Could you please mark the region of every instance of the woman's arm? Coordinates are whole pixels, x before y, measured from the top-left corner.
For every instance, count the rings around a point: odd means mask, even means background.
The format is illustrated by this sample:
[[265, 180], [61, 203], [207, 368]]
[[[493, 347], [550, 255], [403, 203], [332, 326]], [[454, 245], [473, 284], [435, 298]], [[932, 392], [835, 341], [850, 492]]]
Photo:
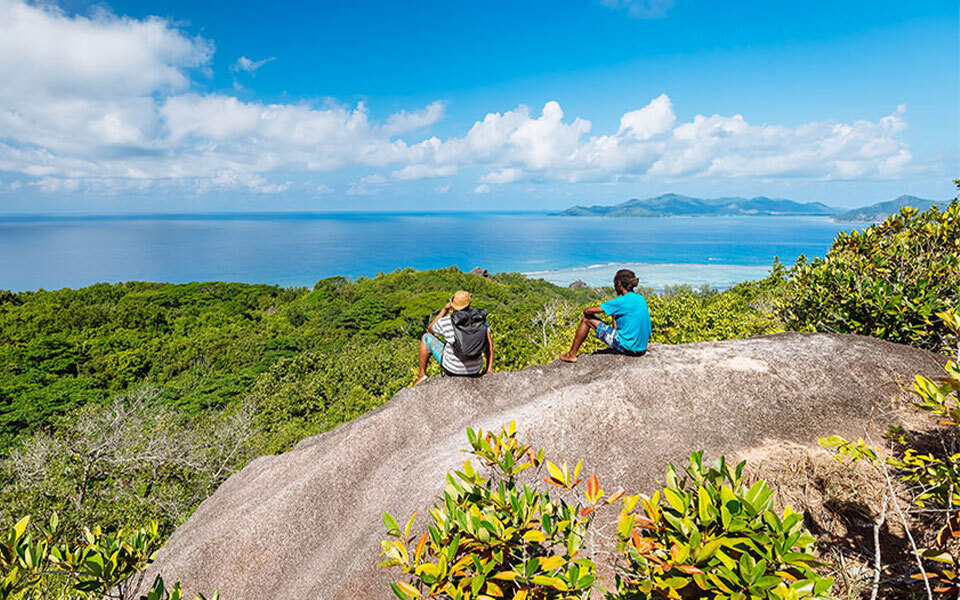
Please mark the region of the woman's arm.
[[450, 302], [444, 305], [444, 306], [433, 320], [428, 324], [427, 329], [428, 332], [434, 335], [437, 335], [433, 328], [434, 324], [441, 318], [445, 316], [447, 312], [452, 306]]

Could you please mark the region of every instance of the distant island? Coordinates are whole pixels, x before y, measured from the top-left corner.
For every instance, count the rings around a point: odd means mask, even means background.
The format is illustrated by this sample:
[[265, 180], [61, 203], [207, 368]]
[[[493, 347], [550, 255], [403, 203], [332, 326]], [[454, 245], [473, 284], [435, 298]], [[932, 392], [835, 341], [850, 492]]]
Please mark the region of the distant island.
[[905, 195], [894, 200], [848, 211], [834, 208], [820, 202], [803, 203], [785, 199], [762, 197], [747, 198], [737, 197], [726, 197], [710, 199], [695, 198], [671, 193], [647, 199], [632, 199], [616, 205], [575, 206], [557, 214], [561, 216], [653, 217], [684, 216], [694, 217], [707, 216], [829, 216], [839, 221], [878, 221], [895, 212], [902, 206], [909, 205], [924, 210], [938, 202]]
[[891, 214], [898, 212], [902, 206], [911, 206], [923, 211], [936, 204], [942, 206], [946, 202], [939, 202], [908, 195], [902, 195], [893, 200], [877, 203], [869, 206], [838, 213], [833, 217], [838, 221], [881, 221]]

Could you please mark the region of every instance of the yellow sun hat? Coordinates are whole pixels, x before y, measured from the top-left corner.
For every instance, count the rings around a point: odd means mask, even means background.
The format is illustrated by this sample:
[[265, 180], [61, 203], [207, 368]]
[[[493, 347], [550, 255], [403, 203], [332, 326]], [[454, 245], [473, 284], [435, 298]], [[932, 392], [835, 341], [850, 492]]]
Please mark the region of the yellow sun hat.
[[451, 305], [456, 310], [461, 310], [470, 305], [471, 299], [471, 294], [463, 289], [455, 293], [451, 299]]

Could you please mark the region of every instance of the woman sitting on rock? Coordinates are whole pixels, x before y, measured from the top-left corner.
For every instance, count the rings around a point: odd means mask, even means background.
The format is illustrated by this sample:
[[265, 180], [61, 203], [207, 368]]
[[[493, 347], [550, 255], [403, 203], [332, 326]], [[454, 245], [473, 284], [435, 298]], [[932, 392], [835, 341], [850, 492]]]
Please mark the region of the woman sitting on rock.
[[[634, 355], [641, 355], [646, 351], [651, 332], [651, 322], [648, 307], [644, 297], [633, 290], [639, 282], [633, 271], [621, 268], [614, 277], [614, 288], [618, 296], [599, 305], [585, 309], [569, 351], [559, 355], [560, 359], [567, 362], [576, 362], [578, 350], [592, 328], [595, 332], [596, 338], [618, 353]], [[613, 326], [609, 325], [596, 317], [603, 313], [613, 318]]]
[[[486, 310], [470, 308], [471, 296], [467, 291], [461, 290], [456, 292], [427, 327], [427, 333], [422, 336], [419, 352], [418, 373], [414, 386], [420, 384], [427, 378], [426, 371], [431, 354], [436, 360], [445, 374], [457, 376], [477, 376], [491, 373], [493, 366], [493, 346]], [[437, 335], [443, 336], [444, 341], [440, 340]]]

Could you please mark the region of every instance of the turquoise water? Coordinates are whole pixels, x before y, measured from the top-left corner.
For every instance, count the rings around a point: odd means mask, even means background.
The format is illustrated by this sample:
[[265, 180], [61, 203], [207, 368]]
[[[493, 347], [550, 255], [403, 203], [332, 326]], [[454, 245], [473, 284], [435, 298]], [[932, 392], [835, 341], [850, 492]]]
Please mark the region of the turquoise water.
[[579, 278], [592, 285], [608, 284], [617, 268], [627, 265], [639, 274], [642, 284], [657, 288], [676, 283], [707, 284], [722, 288], [742, 280], [764, 277], [775, 255], [790, 264], [799, 254], [824, 255], [836, 232], [863, 224], [837, 223], [826, 217], [730, 217], [627, 219], [595, 217], [568, 218], [541, 214], [458, 213], [454, 214], [408, 214], [184, 215], [129, 217], [47, 218], [0, 217], [0, 289], [23, 290], [76, 287], [104, 281], [144, 280], [177, 282], [216, 280], [311, 286], [319, 279], [333, 275], [368, 276], [401, 268], [431, 269], [456, 265], [466, 271], [478, 265], [492, 272], [517, 271], [564, 285]]

